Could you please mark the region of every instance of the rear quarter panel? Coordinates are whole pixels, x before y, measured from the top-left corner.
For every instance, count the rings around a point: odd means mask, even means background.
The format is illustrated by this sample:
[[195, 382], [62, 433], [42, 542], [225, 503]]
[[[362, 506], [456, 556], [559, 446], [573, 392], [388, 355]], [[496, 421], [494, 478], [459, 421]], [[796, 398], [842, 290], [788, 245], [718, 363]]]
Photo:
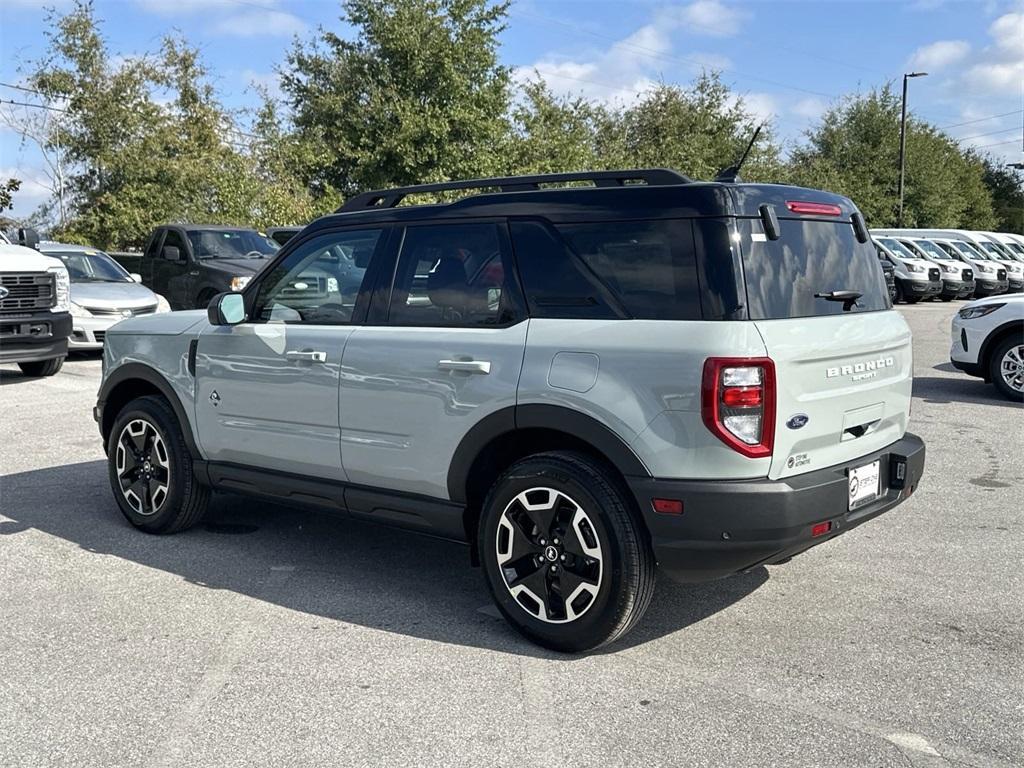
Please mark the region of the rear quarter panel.
[[756, 357], [765, 355], [765, 346], [753, 323], [728, 321], [568, 320], [531, 319], [517, 405], [542, 404], [561, 406], [584, 413], [602, 423], [629, 445], [654, 478], [740, 479], [765, 477], [771, 460], [745, 458], [727, 447], [707, 430], [701, 417], [701, 383], [705, 359], [712, 356]]

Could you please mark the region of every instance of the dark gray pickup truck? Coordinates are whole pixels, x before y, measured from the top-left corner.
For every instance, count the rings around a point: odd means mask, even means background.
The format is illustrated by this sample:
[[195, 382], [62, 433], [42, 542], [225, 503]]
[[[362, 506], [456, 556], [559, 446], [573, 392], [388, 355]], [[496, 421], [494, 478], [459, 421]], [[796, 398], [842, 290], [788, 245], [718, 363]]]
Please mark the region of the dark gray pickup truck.
[[142, 255], [118, 253], [113, 256], [129, 272], [141, 275], [143, 285], [166, 298], [173, 310], [205, 308], [212, 297], [221, 292], [241, 290], [253, 276], [265, 266], [281, 246], [254, 229], [222, 226], [184, 224], [159, 226], [150, 237]]

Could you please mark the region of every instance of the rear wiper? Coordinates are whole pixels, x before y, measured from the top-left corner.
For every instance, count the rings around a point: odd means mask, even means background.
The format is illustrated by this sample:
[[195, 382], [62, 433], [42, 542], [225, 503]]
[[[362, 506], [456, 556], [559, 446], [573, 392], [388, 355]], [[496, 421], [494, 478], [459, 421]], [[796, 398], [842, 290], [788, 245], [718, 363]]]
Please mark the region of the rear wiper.
[[839, 290], [826, 293], [815, 293], [813, 297], [843, 303], [843, 311], [850, 311], [856, 304], [857, 300], [861, 298], [863, 294], [859, 292], [847, 290]]

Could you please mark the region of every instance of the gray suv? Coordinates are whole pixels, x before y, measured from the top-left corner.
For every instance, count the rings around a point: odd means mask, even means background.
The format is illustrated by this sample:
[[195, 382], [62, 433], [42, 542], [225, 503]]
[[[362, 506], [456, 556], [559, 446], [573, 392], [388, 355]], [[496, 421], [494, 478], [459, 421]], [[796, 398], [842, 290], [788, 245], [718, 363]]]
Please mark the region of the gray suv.
[[[104, 375], [95, 412], [109, 460], [109, 479], [117, 505], [132, 525], [151, 533], [179, 532], [201, 520], [212, 490], [234, 492], [322, 509], [466, 542], [505, 618], [524, 635], [550, 648], [579, 652], [613, 641], [634, 626], [648, 607], [657, 570], [684, 581], [702, 581], [785, 561], [898, 505], [916, 489], [924, 467], [924, 445], [907, 431], [912, 385], [911, 332], [892, 304], [862, 216], [848, 199], [806, 188], [690, 180], [676, 172], [656, 169], [487, 179], [377, 191], [360, 195], [303, 230], [239, 293], [218, 294], [207, 309], [130, 319], [110, 329], [104, 354]], [[408, 196], [483, 190], [440, 205], [400, 205]]]

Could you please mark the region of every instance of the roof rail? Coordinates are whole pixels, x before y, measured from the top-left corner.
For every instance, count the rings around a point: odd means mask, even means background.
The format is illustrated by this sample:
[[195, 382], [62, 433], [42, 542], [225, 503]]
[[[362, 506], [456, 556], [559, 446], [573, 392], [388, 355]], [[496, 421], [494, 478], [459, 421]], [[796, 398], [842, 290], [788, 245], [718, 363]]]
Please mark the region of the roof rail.
[[690, 183], [691, 179], [673, 170], [667, 169], [634, 169], [630, 170], [573, 172], [473, 179], [426, 184], [365, 192], [348, 199], [336, 212], [347, 212], [377, 208], [394, 208], [408, 195], [467, 189], [499, 188], [503, 192], [539, 190], [541, 184], [582, 181], [592, 181], [596, 187], [610, 187], [623, 186], [628, 182], [641, 181], [648, 185], [672, 185]]

